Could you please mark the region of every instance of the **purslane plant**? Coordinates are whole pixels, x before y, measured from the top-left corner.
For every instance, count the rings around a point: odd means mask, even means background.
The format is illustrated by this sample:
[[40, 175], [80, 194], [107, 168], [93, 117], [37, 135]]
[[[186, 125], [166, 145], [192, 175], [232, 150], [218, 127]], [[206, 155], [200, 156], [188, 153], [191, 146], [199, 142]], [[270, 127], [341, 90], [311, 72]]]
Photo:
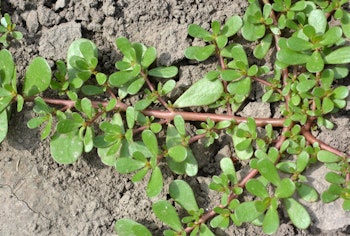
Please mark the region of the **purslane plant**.
[[[218, 62], [216, 69], [209, 71], [176, 99], [171, 96], [176, 84], [177, 66], [155, 67], [156, 49], [139, 43], [133, 43], [123, 37], [116, 39], [116, 45], [124, 57], [115, 63], [117, 71], [109, 75], [96, 70], [98, 49], [92, 41], [85, 39], [76, 40], [69, 47], [66, 61], [57, 61], [54, 74], [44, 58], [35, 58], [28, 67], [19, 92], [15, 64], [9, 51], [5, 49], [0, 51], [0, 142], [5, 139], [8, 128], [8, 119], [13, 104], [17, 104], [17, 112], [22, 111], [25, 102], [34, 103], [33, 110], [35, 117], [28, 121], [28, 128], [41, 127], [41, 139], [50, 138], [50, 152], [55, 161], [62, 164], [73, 164], [83, 153], [91, 152], [95, 147], [102, 163], [116, 168], [119, 173], [134, 173], [132, 181], [137, 182], [149, 176], [146, 192], [149, 197], [156, 197], [163, 190], [163, 175], [160, 166], [165, 164], [174, 173], [180, 175], [195, 176], [198, 171], [197, 159], [191, 149], [191, 144], [201, 139], [204, 146], [210, 146], [222, 135], [230, 135], [235, 154], [220, 161], [222, 172], [219, 176], [213, 176], [209, 188], [221, 196], [221, 201], [212, 209], [206, 211], [199, 206], [190, 185], [182, 180], [173, 180], [168, 189], [171, 198], [188, 214], [181, 218], [177, 209], [169, 201], [161, 200], [154, 203], [152, 207], [154, 213], [160, 221], [169, 226], [163, 235], [214, 235], [211, 228], [226, 228], [233, 224], [239, 226], [246, 221], [261, 226], [265, 234], [275, 234], [280, 224], [278, 209], [283, 208], [294, 225], [302, 230], [308, 228], [311, 222], [310, 215], [298, 199], [313, 202], [318, 201], [319, 195], [303, 174], [307, 168], [317, 162], [325, 163], [329, 171], [324, 177], [331, 185], [320, 197], [325, 203], [341, 198], [344, 210], [350, 210], [350, 156], [330, 146], [314, 137], [310, 131], [321, 127], [334, 128], [328, 116], [345, 107], [349, 91], [346, 86], [339, 85], [337, 81], [348, 77], [350, 58], [350, 13], [343, 8], [346, 0], [324, 1], [303, 1], [277, 0], [272, 3], [250, 0], [244, 16], [232, 16], [223, 24], [213, 20], [210, 31], [194, 23], [188, 27], [189, 36], [202, 40], [206, 44], [188, 47], [184, 53], [188, 59], [200, 62], [215, 56]], [[282, 118], [261, 118], [241, 117], [236, 114], [249, 96], [255, 83], [261, 83], [265, 89], [260, 101], [280, 104]], [[129, 219], [119, 219], [114, 226], [118, 235], [152, 235], [146, 227]], [[256, 59], [264, 59], [268, 53], [275, 54], [272, 67], [256, 65], [248, 58], [245, 47], [235, 40], [241, 35], [245, 40], [256, 43], [253, 54]], [[236, 174], [237, 162], [249, 162], [250, 172], [241, 178]], [[215, 113], [183, 111], [188, 107], [210, 107]], [[186, 128], [186, 123], [203, 122], [194, 131], [195, 135], [190, 135]], [[140, 99], [132, 105], [126, 105], [127, 97], [138, 94]], [[253, 200], [243, 201], [241, 195], [251, 195]], [[48, 89], [54, 97], [46, 97], [41, 94]]]

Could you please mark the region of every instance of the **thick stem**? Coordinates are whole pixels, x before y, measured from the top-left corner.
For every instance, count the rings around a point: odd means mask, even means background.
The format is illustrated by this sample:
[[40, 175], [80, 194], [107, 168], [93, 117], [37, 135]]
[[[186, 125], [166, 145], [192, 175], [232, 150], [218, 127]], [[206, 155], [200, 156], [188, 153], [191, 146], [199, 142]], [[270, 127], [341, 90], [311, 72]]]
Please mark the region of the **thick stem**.
[[332, 147], [320, 140], [314, 137], [310, 132], [311, 131], [306, 130], [302, 130], [302, 135], [306, 138], [307, 142], [308, 140], [311, 144], [318, 143], [321, 149], [326, 150], [333, 153], [338, 156], [350, 158], [350, 155], [344, 153]]

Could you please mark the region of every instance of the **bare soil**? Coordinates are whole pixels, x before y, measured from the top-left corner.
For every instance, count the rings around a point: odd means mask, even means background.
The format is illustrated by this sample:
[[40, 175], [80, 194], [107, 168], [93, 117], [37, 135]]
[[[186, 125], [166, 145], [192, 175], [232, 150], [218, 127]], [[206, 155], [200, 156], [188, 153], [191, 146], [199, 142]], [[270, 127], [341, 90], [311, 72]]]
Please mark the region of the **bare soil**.
[[[114, 235], [114, 223], [119, 219], [126, 217], [144, 224], [156, 235], [161, 235], [165, 228], [152, 213], [151, 206], [152, 202], [167, 197], [166, 188], [174, 177], [169, 171], [165, 170], [165, 189], [157, 199], [149, 199], [145, 192], [145, 182], [134, 184], [130, 181], [130, 176], [118, 174], [113, 168], [103, 165], [95, 152], [85, 155], [73, 165], [59, 165], [51, 159], [48, 141], [40, 141], [40, 131], [27, 129], [26, 122], [33, 116], [30, 103], [22, 113], [13, 113], [7, 138], [0, 146], [0, 235]], [[183, 54], [184, 49], [193, 41], [187, 35], [187, 26], [193, 22], [207, 28], [212, 20], [224, 21], [228, 17], [234, 14], [243, 15], [247, 5], [246, 1], [214, 0], [188, 0], [184, 1], [174, 0], [96, 0], [53, 0], [49, 1], [9, 0], [2, 2], [2, 13], [9, 12], [20, 31], [24, 33], [24, 40], [10, 46], [17, 65], [18, 77], [22, 80], [25, 69], [34, 57], [41, 56], [47, 59], [53, 67], [55, 60], [65, 59], [67, 48], [74, 39], [82, 37], [93, 40], [99, 49], [99, 69], [107, 73], [114, 72], [114, 62], [122, 57], [115, 47], [115, 39], [120, 36], [128, 37], [132, 41], [140, 42], [158, 48], [158, 65], [176, 65], [180, 69], [178, 94], [203, 75], [207, 67], [216, 66], [210, 62], [199, 65], [189, 65]], [[308, 206], [313, 218], [313, 224], [308, 230], [299, 230], [292, 226], [287, 218], [282, 218], [280, 230], [275, 235], [350, 235], [350, 215], [339, 208], [339, 202], [326, 207], [322, 203], [313, 208]], [[199, 175], [194, 178], [186, 178], [194, 189], [200, 206], [206, 209], [211, 207], [218, 202], [218, 197], [206, 187], [212, 175], [219, 173], [219, 160], [233, 152], [229, 143], [223, 139], [203, 153], [203, 148], [200, 144], [192, 145], [200, 165]], [[346, 153], [350, 154], [350, 101], [346, 109], [330, 119], [337, 125], [333, 131], [324, 130], [318, 131], [318, 137]], [[252, 95], [248, 106], [241, 111], [241, 115], [248, 116], [274, 115], [269, 105], [263, 104]], [[260, 228], [245, 224], [239, 228], [232, 226], [226, 230], [214, 230], [216, 235], [263, 235]], [[326, 170], [322, 170], [312, 177], [316, 185], [323, 177]], [[257, 87], [254, 92], [255, 96], [261, 94], [261, 88]], [[343, 80], [346, 85], [350, 85], [350, 78]], [[315, 172], [310, 169], [310, 176]]]

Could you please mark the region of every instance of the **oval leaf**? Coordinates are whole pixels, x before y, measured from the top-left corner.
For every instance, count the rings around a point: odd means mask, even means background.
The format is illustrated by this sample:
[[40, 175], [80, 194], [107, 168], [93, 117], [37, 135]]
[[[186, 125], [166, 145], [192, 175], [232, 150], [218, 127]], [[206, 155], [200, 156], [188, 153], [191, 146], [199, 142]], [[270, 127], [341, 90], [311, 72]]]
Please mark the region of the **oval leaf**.
[[180, 205], [188, 212], [192, 211], [197, 212], [199, 209], [192, 189], [187, 182], [186, 182], [182, 180], [175, 180], [170, 184], [169, 188], [170, 196]]
[[325, 150], [322, 150], [317, 153], [317, 159], [322, 162], [327, 163], [332, 163], [341, 161], [342, 158], [340, 156], [336, 155], [335, 154]]
[[217, 80], [211, 81], [205, 78], [202, 79], [196, 82], [187, 90], [175, 101], [174, 106], [180, 108], [192, 106], [199, 106], [208, 105], [213, 103], [220, 98], [222, 93], [223, 93], [223, 86], [220, 80]]
[[148, 74], [155, 77], [164, 78], [171, 78], [177, 75], [178, 71], [178, 68], [175, 66], [172, 66], [168, 67], [157, 67], [152, 69], [148, 71]]
[[157, 156], [158, 154], [158, 144], [157, 139], [153, 132], [149, 130], [146, 130], [142, 132], [142, 139], [144, 143], [149, 150], [152, 154], [153, 156]]
[[213, 45], [208, 45], [203, 47], [199, 46], [192, 46], [187, 48], [184, 53], [186, 57], [186, 58], [199, 61], [203, 61], [207, 59], [213, 54], [215, 50], [215, 46]]
[[116, 169], [117, 171], [122, 174], [125, 174], [133, 172], [144, 167], [146, 163], [144, 162], [129, 158], [125, 157], [126, 158], [118, 158], [116, 161], [116, 165], [115, 163]]
[[263, 232], [267, 234], [272, 234], [276, 232], [278, 230], [280, 222], [278, 213], [276, 209], [272, 207], [269, 207], [265, 215], [263, 222]]
[[265, 158], [261, 159], [257, 162], [257, 167], [261, 175], [263, 176], [273, 184], [277, 187], [280, 183], [281, 182], [280, 177], [275, 166], [274, 165], [269, 159]]
[[51, 69], [49, 65], [45, 59], [41, 57], [37, 57], [32, 61], [28, 67], [24, 80], [23, 89], [23, 95], [27, 97], [30, 97], [35, 95], [45, 90], [49, 87], [51, 80]]
[[298, 202], [295, 199], [291, 198], [287, 198], [283, 201], [285, 206], [289, 217], [294, 225], [300, 229], [304, 229], [308, 228], [311, 222], [310, 216], [309, 215], [305, 208]]
[[342, 47], [333, 51], [326, 56], [325, 57], [325, 63], [330, 64], [343, 64], [350, 63], [350, 46], [344, 46], [346, 47]]
[[290, 179], [288, 178], [284, 178], [283, 180], [282, 178], [280, 185], [276, 188], [275, 192], [275, 196], [279, 198], [286, 198], [291, 197], [294, 193], [296, 189], [295, 183]]
[[156, 202], [152, 205], [152, 209], [156, 216], [164, 223], [173, 229], [177, 231], [181, 231], [183, 228], [181, 223], [177, 212], [175, 208], [172, 204], [167, 201], [163, 200]]
[[127, 219], [121, 219], [117, 221], [115, 225], [115, 230], [119, 236], [152, 236], [151, 232], [144, 226], [134, 221]]
[[248, 202], [243, 202], [242, 204], [238, 205], [236, 209], [235, 210], [235, 214], [239, 220], [239, 221], [244, 222], [250, 222], [254, 220], [261, 215], [261, 212], [257, 211], [256, 207], [255, 206], [256, 201], [252, 201]]
[[8, 120], [7, 111], [5, 110], [1, 112], [0, 113], [0, 143], [4, 140], [7, 134], [8, 130]]
[[307, 63], [306, 62], [306, 67], [308, 71], [314, 73], [322, 71], [324, 67], [324, 62], [322, 58], [320, 53], [317, 51], [315, 51], [311, 56]]
[[15, 76], [15, 72], [16, 73], [15, 69], [15, 65], [11, 54], [8, 50], [4, 49], [3, 48], [0, 52], [0, 84], [10, 84], [13, 78], [14, 80]]
[[316, 10], [312, 10], [309, 15], [308, 20], [309, 25], [313, 26], [316, 31], [316, 33], [321, 34], [323, 34], [324, 33], [327, 26], [328, 25], [326, 17], [323, 11], [319, 9], [314, 9]]
[[156, 166], [153, 171], [147, 186], [146, 192], [148, 197], [154, 197], [158, 195], [161, 191], [163, 187], [163, 177], [160, 168], [157, 166]]
[[75, 162], [81, 155], [83, 151], [83, 143], [79, 136], [78, 129], [77, 131], [63, 134], [57, 133], [53, 136], [50, 142], [50, 151], [52, 156], [55, 161], [61, 164], [70, 164]]
[[176, 162], [181, 162], [185, 160], [187, 156], [187, 150], [184, 146], [180, 145], [175, 146], [171, 147], [168, 151], [169, 156]]
[[254, 195], [263, 199], [269, 196], [269, 195], [266, 188], [259, 180], [255, 179], [251, 179], [247, 182], [246, 186], [247, 190]]
[[304, 200], [308, 202], [316, 202], [318, 199], [318, 194], [316, 190], [312, 187], [303, 183], [299, 183], [296, 185], [296, 189], [299, 196]]

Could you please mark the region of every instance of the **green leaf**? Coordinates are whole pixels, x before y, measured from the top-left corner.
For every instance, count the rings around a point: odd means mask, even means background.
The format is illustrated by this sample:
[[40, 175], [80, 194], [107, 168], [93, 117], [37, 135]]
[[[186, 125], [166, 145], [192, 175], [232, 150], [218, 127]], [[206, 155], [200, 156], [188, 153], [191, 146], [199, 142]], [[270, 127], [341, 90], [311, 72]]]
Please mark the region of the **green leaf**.
[[260, 173], [263, 176], [273, 184], [276, 186], [279, 186], [281, 182], [280, 177], [275, 166], [274, 165], [269, 159], [265, 158], [261, 159], [257, 162], [257, 166]]
[[273, 234], [278, 230], [280, 223], [279, 216], [277, 211], [278, 210], [270, 206], [267, 211], [264, 218], [263, 223], [263, 232], [267, 234]]
[[52, 156], [54, 160], [60, 164], [71, 164], [75, 162], [81, 155], [83, 151], [83, 143], [79, 136], [78, 130], [71, 132], [62, 134], [60, 133], [55, 133], [51, 139], [50, 144], [50, 151]]
[[60, 121], [59, 121], [57, 125], [57, 131], [62, 134], [64, 133], [68, 133], [76, 130], [82, 126], [82, 124], [81, 122], [77, 122], [70, 119], [65, 119]]
[[46, 125], [42, 131], [41, 136], [41, 140], [44, 140], [45, 139], [50, 135], [52, 126], [52, 119], [53, 121], [51, 114]]
[[176, 82], [175, 80], [168, 80], [163, 86], [161, 91], [162, 95], [165, 95], [169, 93], [175, 88]]
[[82, 88], [82, 92], [86, 95], [92, 96], [102, 94], [104, 92], [104, 88], [102, 87], [97, 86], [93, 85], [84, 85]]
[[288, 48], [294, 51], [298, 51], [299, 52], [312, 49], [313, 45], [313, 44], [301, 38], [297, 37], [291, 37], [287, 39], [287, 44]]
[[154, 133], [159, 133], [162, 129], [162, 125], [158, 123], [152, 123], [150, 126], [150, 130]]
[[345, 36], [348, 38], [350, 38], [350, 13], [347, 11], [343, 10], [343, 15], [341, 19], [341, 26]]
[[196, 82], [187, 90], [175, 101], [174, 106], [180, 108], [192, 106], [199, 106], [208, 105], [213, 103], [220, 98], [222, 93], [223, 93], [223, 86], [220, 80], [216, 80], [212, 81], [204, 78]]
[[9, 106], [13, 99], [13, 96], [11, 95], [12, 96], [0, 97], [0, 112], [2, 112]]
[[223, 80], [230, 81], [235, 80], [243, 76], [241, 72], [237, 70], [233, 70], [227, 69], [221, 72], [221, 77]]
[[23, 90], [23, 95], [27, 97], [30, 97], [35, 95], [45, 90], [49, 87], [51, 80], [51, 69], [49, 65], [45, 59], [41, 57], [36, 57], [29, 65], [24, 79]]
[[221, 49], [225, 47], [228, 41], [228, 39], [225, 35], [221, 35], [217, 37], [216, 40], [217, 45], [219, 49]]
[[323, 70], [324, 66], [324, 62], [321, 55], [318, 51], [314, 51], [306, 64], [306, 67], [308, 71], [313, 73], [320, 72]]
[[244, 65], [248, 66], [248, 59], [245, 51], [242, 45], [240, 44], [233, 44], [233, 45], [231, 49], [231, 53], [234, 60], [243, 62]]
[[84, 141], [84, 151], [88, 153], [89, 152], [92, 150], [93, 146], [93, 131], [91, 127], [92, 126], [87, 126], [86, 128], [83, 143]]
[[16, 74], [15, 65], [13, 60], [12, 55], [8, 50], [4, 49], [3, 48], [0, 52], [0, 85], [9, 84], [14, 80], [16, 80]]
[[120, 236], [152, 236], [151, 232], [144, 226], [136, 222], [129, 219], [121, 219], [117, 221], [115, 225], [115, 229], [116, 233]]
[[185, 136], [186, 134], [185, 124], [184, 120], [181, 115], [176, 115], [174, 118], [174, 124], [176, 128], [181, 136]]
[[332, 111], [333, 111], [334, 107], [334, 103], [333, 102], [330, 98], [326, 97], [322, 99], [322, 110], [324, 114], [328, 113]]
[[134, 127], [135, 121], [135, 112], [134, 107], [131, 107], [131, 106], [127, 108], [126, 111], [126, 115], [127, 125], [129, 129], [132, 129]]
[[283, 200], [285, 207], [289, 217], [294, 225], [298, 228], [300, 229], [304, 229], [308, 228], [311, 222], [310, 216], [309, 215], [305, 208], [298, 202], [295, 199], [291, 198], [287, 198]]
[[229, 217], [226, 217], [222, 215], [218, 215], [214, 217], [210, 222], [211, 227], [216, 228], [226, 229], [229, 225]]
[[339, 195], [337, 194], [332, 193], [328, 190], [324, 191], [321, 195], [321, 200], [325, 203], [329, 203], [334, 201], [339, 198]]
[[103, 73], [99, 72], [96, 74], [96, 80], [99, 85], [104, 85], [106, 83], [107, 79], [107, 75]]
[[315, 80], [304, 80], [297, 83], [297, 87], [296, 87], [299, 92], [306, 92], [310, 90], [316, 85], [317, 81]]
[[309, 25], [313, 26], [316, 31], [317, 34], [324, 34], [327, 26], [328, 25], [326, 17], [323, 11], [319, 9], [315, 9], [311, 11], [309, 15], [308, 20]]
[[348, 211], [350, 210], [350, 199], [346, 199], [346, 201], [345, 199], [342, 206], [343, 208], [343, 210]]
[[170, 196], [180, 205], [188, 212], [197, 212], [199, 209], [192, 189], [188, 184], [188, 183], [182, 180], [175, 180], [170, 184], [169, 189]]
[[328, 172], [325, 176], [326, 181], [333, 184], [339, 184], [337, 185], [344, 184], [345, 182], [345, 178], [339, 174], [338, 174], [334, 172]]
[[43, 116], [39, 116], [41, 117], [35, 117], [31, 119], [27, 122], [27, 127], [31, 129], [37, 128], [38, 127], [47, 120], [47, 117]]
[[251, 179], [247, 182], [246, 186], [247, 190], [248, 191], [252, 194], [263, 199], [267, 197], [269, 197], [269, 193], [267, 191], [266, 186], [263, 185], [259, 180], [255, 179]]
[[305, 151], [304, 151], [300, 153], [297, 158], [296, 163], [296, 171], [298, 171], [300, 173], [304, 171], [307, 166], [309, 162], [309, 154]]
[[126, 58], [130, 61], [136, 61], [136, 55], [135, 51], [130, 42], [127, 38], [123, 37], [120, 37], [116, 39], [116, 44], [118, 48], [122, 53], [125, 57]]
[[132, 80], [138, 75], [139, 71], [138, 69], [141, 67], [137, 67], [139, 68], [132, 70], [134, 71], [119, 71], [114, 73], [109, 76], [109, 82], [112, 86], [117, 87], [121, 86], [127, 83]]
[[324, 34], [321, 41], [320, 40], [320, 44], [325, 45], [331, 45], [336, 43], [340, 39], [342, 35], [342, 31], [340, 27], [332, 27]]
[[220, 166], [224, 174], [226, 174], [229, 180], [234, 184], [236, 184], [238, 180], [236, 175], [236, 171], [234, 167], [233, 163], [231, 159], [227, 157], [224, 157], [220, 162]]
[[125, 174], [133, 172], [145, 166], [146, 164], [145, 162], [141, 161], [126, 157], [122, 157], [117, 159], [115, 165], [117, 171], [122, 174]]
[[249, 22], [249, 18], [255, 15], [257, 14], [255, 13], [261, 13], [258, 15], [262, 15], [260, 6], [259, 2], [254, 0], [255, 1], [251, 1], [248, 7], [245, 12], [243, 19], [244, 23], [242, 29], [241, 28], [242, 35], [246, 40], [251, 41], [255, 41], [260, 38], [261, 38], [265, 35], [265, 31], [266, 31], [265, 25], [261, 24], [257, 24]]
[[334, 98], [339, 99], [344, 99], [348, 97], [349, 93], [349, 89], [347, 87], [343, 86], [340, 86], [338, 87], [333, 90]]
[[8, 117], [7, 112], [6, 110], [2, 110], [4, 111], [0, 112], [0, 143], [4, 140], [7, 134], [8, 130]]
[[331, 52], [327, 55], [324, 58], [326, 64], [343, 64], [350, 63], [350, 46], [346, 46], [337, 49]]
[[266, 34], [259, 44], [254, 48], [253, 54], [257, 59], [261, 59], [264, 58], [268, 51], [271, 45], [273, 37], [272, 38], [272, 34], [268, 33], [270, 34]]
[[201, 38], [202, 39], [207, 40], [211, 38], [211, 34], [207, 31], [198, 25], [194, 24], [191, 24], [188, 28], [188, 34], [193, 37], [197, 38]]
[[342, 159], [341, 157], [331, 152], [324, 150], [320, 150], [317, 154], [317, 159], [322, 162], [327, 163], [332, 163], [341, 161]]
[[81, 100], [81, 106], [82, 110], [86, 115], [89, 119], [91, 119], [93, 115], [93, 109], [91, 100], [85, 97]]
[[110, 102], [109, 100], [105, 108], [107, 110], [105, 111], [110, 111], [114, 109], [116, 107], [117, 103], [117, 99], [115, 98], [111, 98]]
[[235, 16], [230, 17], [226, 22], [223, 28], [221, 33], [225, 35], [226, 37], [230, 37], [237, 33], [240, 28], [241, 28], [243, 24], [242, 20], [240, 16], [235, 15]]
[[283, 180], [282, 178], [280, 185], [276, 188], [275, 192], [275, 196], [279, 198], [286, 198], [291, 197], [294, 193], [296, 189], [295, 183], [290, 179], [288, 178], [284, 178]]
[[247, 202], [244, 202], [236, 207], [235, 212], [235, 214], [239, 220], [239, 221], [244, 222], [250, 222], [254, 220], [259, 217], [262, 213], [258, 211], [257, 210], [255, 206], [256, 201], [251, 201]]
[[158, 144], [157, 139], [153, 132], [150, 130], [144, 130], [142, 133], [142, 139], [144, 143], [149, 150], [152, 154], [153, 156], [157, 156], [158, 154]]
[[304, 200], [308, 202], [316, 202], [318, 199], [318, 194], [316, 190], [312, 187], [306, 184], [302, 183], [297, 183], [296, 185], [296, 189], [299, 196]]
[[132, 95], [134, 95], [138, 93], [143, 86], [145, 82], [144, 78], [138, 78], [129, 85], [128, 84], [127, 92]]
[[183, 227], [180, 221], [180, 219], [177, 212], [175, 208], [172, 204], [167, 201], [163, 200], [161, 200], [156, 202], [152, 205], [152, 209], [155, 214], [160, 220], [171, 228], [177, 231], [179, 231], [183, 230]]
[[160, 169], [157, 165], [153, 170], [149, 181], [146, 190], [147, 196], [152, 198], [153, 197], [157, 196], [161, 191], [163, 188], [163, 177]]
[[144, 68], [148, 68], [155, 60], [157, 55], [157, 52], [155, 47], [148, 47], [145, 52], [142, 59], [141, 64]]
[[[67, 53], [67, 68], [69, 81], [71, 81], [76, 78], [78, 77], [86, 79], [86, 77], [88, 78], [91, 74], [90, 70], [85, 72], [89, 72], [84, 75], [81, 74], [82, 71], [78, 69], [74, 68], [74, 66], [70, 63], [74, 60], [71, 58], [78, 57], [84, 58], [84, 55], [89, 62], [91, 62], [91, 59], [94, 58], [97, 60], [98, 56], [97, 48], [95, 44], [90, 40], [82, 38], [75, 40], [69, 47]], [[85, 52], [80, 51], [86, 49], [89, 51]]]
[[[212, 232], [208, 227], [206, 224], [202, 224], [200, 225], [199, 234], [201, 236], [215, 236]], [[190, 236], [192, 236], [191, 234]]]
[[288, 65], [298, 65], [307, 63], [310, 57], [309, 55], [296, 52], [287, 48], [282, 48], [277, 54], [277, 58], [279, 61]]
[[199, 61], [203, 61], [207, 59], [214, 53], [215, 49], [215, 45], [208, 45], [203, 47], [199, 46], [192, 46], [187, 48], [184, 53], [186, 57], [186, 58]]
[[187, 157], [187, 150], [184, 146], [180, 145], [176, 145], [168, 149], [168, 153], [171, 158], [176, 162], [180, 162], [184, 161]]
[[178, 68], [175, 66], [172, 66], [168, 67], [157, 67], [152, 69], [148, 71], [148, 74], [151, 76], [162, 78], [171, 78], [177, 75], [178, 71]]

